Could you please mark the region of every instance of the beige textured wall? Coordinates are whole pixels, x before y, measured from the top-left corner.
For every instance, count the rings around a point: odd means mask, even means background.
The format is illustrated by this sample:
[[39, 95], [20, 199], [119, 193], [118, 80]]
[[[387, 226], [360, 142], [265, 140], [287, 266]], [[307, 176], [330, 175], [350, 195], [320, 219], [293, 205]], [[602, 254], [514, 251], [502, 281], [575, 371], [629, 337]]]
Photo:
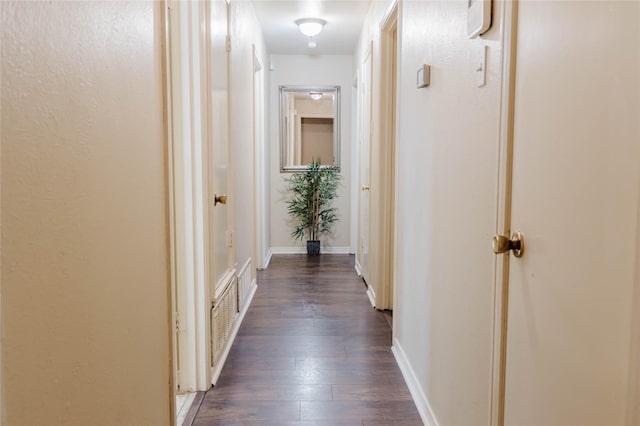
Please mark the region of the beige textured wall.
[[70, 425], [170, 425], [170, 357], [168, 291], [167, 197], [165, 183], [165, 136], [163, 126], [163, 105], [161, 4], [152, 2], [2, 2], [2, 125], [1, 134], [2, 164], [2, 301], [3, 325], [2, 368], [7, 426]]

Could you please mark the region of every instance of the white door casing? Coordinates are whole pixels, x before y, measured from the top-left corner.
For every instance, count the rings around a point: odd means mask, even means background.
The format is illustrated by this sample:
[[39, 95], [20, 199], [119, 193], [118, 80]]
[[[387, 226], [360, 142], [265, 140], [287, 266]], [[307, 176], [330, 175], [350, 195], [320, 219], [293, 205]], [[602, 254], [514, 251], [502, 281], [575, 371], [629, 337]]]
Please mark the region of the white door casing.
[[227, 5], [224, 0], [215, 0], [208, 2], [192, 2], [170, 1], [168, 9], [168, 97], [169, 125], [171, 136], [169, 157], [171, 218], [173, 297], [176, 311], [177, 387], [182, 392], [207, 390], [211, 383], [211, 335], [210, 308], [216, 289], [232, 275], [233, 253], [229, 246], [233, 236], [228, 232], [230, 217], [230, 197], [227, 205], [219, 204], [214, 208], [214, 195], [228, 195], [228, 78], [226, 40], [228, 24]]
[[380, 177], [377, 187], [380, 202], [375, 208], [379, 210], [378, 214], [379, 220], [376, 231], [379, 235], [376, 248], [377, 258], [377, 283], [375, 305], [376, 309], [393, 309], [395, 250], [395, 225], [394, 221], [395, 213], [395, 163], [396, 141], [396, 99], [397, 83], [396, 79], [397, 63], [397, 42], [398, 22], [400, 14], [398, 2], [394, 2], [381, 22], [381, 46], [380, 83], [380, 107], [379, 111], [380, 136], [377, 148], [380, 152], [379, 170], [374, 170]]
[[205, 18], [204, 3], [170, 2], [168, 23], [169, 29], [169, 102], [171, 137], [170, 167], [171, 173], [171, 204], [173, 255], [173, 275], [175, 282], [175, 304], [177, 308], [176, 325], [177, 329], [178, 387], [182, 392], [208, 389], [208, 337], [209, 333], [207, 315], [208, 309], [207, 268], [205, 262], [209, 248], [204, 239], [208, 218], [207, 195], [206, 158], [203, 154], [204, 145], [202, 136], [206, 131], [203, 121], [203, 97], [200, 88], [204, 81], [202, 57], [203, 45], [198, 31]]

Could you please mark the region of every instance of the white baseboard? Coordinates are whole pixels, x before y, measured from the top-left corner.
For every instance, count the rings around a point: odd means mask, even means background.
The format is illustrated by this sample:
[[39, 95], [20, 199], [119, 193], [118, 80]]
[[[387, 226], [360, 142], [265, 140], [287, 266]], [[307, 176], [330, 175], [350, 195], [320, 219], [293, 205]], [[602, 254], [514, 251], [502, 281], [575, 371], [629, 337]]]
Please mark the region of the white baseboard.
[[375, 308], [376, 306], [376, 301], [375, 303], [376, 296], [375, 292], [372, 287], [372, 286], [367, 283], [367, 291], [366, 293], [369, 299], [372, 306], [373, 307]]
[[220, 356], [220, 360], [212, 369], [212, 385], [215, 386], [226, 360], [241, 324], [251, 303], [257, 289], [257, 281], [254, 279], [251, 284], [249, 292], [246, 297], [246, 301], [243, 307], [236, 317], [224, 350], [222, 352]]
[[358, 276], [361, 277], [362, 275], [361, 271], [361, 267], [358, 261], [356, 259], [355, 264], [355, 269]]
[[394, 343], [391, 349], [407, 385], [414, 402], [425, 426], [439, 426], [436, 417], [418, 380], [404, 352], [397, 339], [394, 339]]
[[272, 248], [270, 248], [267, 253], [264, 262], [264, 268], [262, 269], [266, 269], [268, 266], [272, 257], [273, 253], [273, 252]]
[[[306, 247], [272, 247], [269, 251], [273, 254], [306, 254], [307, 252]], [[350, 247], [321, 247], [320, 254], [349, 254]]]

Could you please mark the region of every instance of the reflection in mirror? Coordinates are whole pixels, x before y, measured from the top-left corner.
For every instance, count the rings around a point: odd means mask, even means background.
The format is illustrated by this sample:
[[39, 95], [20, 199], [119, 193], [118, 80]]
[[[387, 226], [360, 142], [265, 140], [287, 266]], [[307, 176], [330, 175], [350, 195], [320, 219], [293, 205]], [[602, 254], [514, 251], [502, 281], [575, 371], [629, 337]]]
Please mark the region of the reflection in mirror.
[[280, 86], [280, 147], [281, 171], [295, 171], [302, 170], [314, 160], [318, 160], [322, 166], [340, 166], [340, 138], [339, 134], [340, 122], [340, 86]]

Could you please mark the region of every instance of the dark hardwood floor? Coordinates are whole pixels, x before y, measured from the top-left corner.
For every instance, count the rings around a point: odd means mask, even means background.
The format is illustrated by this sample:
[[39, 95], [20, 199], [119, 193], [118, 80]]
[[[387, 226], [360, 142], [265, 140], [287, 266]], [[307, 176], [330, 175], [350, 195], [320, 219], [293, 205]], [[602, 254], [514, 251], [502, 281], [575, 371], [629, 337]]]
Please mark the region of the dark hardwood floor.
[[321, 425], [340, 426], [423, 425], [391, 352], [391, 329], [385, 314], [372, 308], [366, 295], [364, 283], [354, 272], [352, 255], [324, 255], [313, 257], [302, 255], [274, 255], [268, 268], [258, 273], [258, 290], [244, 320], [216, 386], [206, 394], [193, 423], [194, 426], [227, 425]]

